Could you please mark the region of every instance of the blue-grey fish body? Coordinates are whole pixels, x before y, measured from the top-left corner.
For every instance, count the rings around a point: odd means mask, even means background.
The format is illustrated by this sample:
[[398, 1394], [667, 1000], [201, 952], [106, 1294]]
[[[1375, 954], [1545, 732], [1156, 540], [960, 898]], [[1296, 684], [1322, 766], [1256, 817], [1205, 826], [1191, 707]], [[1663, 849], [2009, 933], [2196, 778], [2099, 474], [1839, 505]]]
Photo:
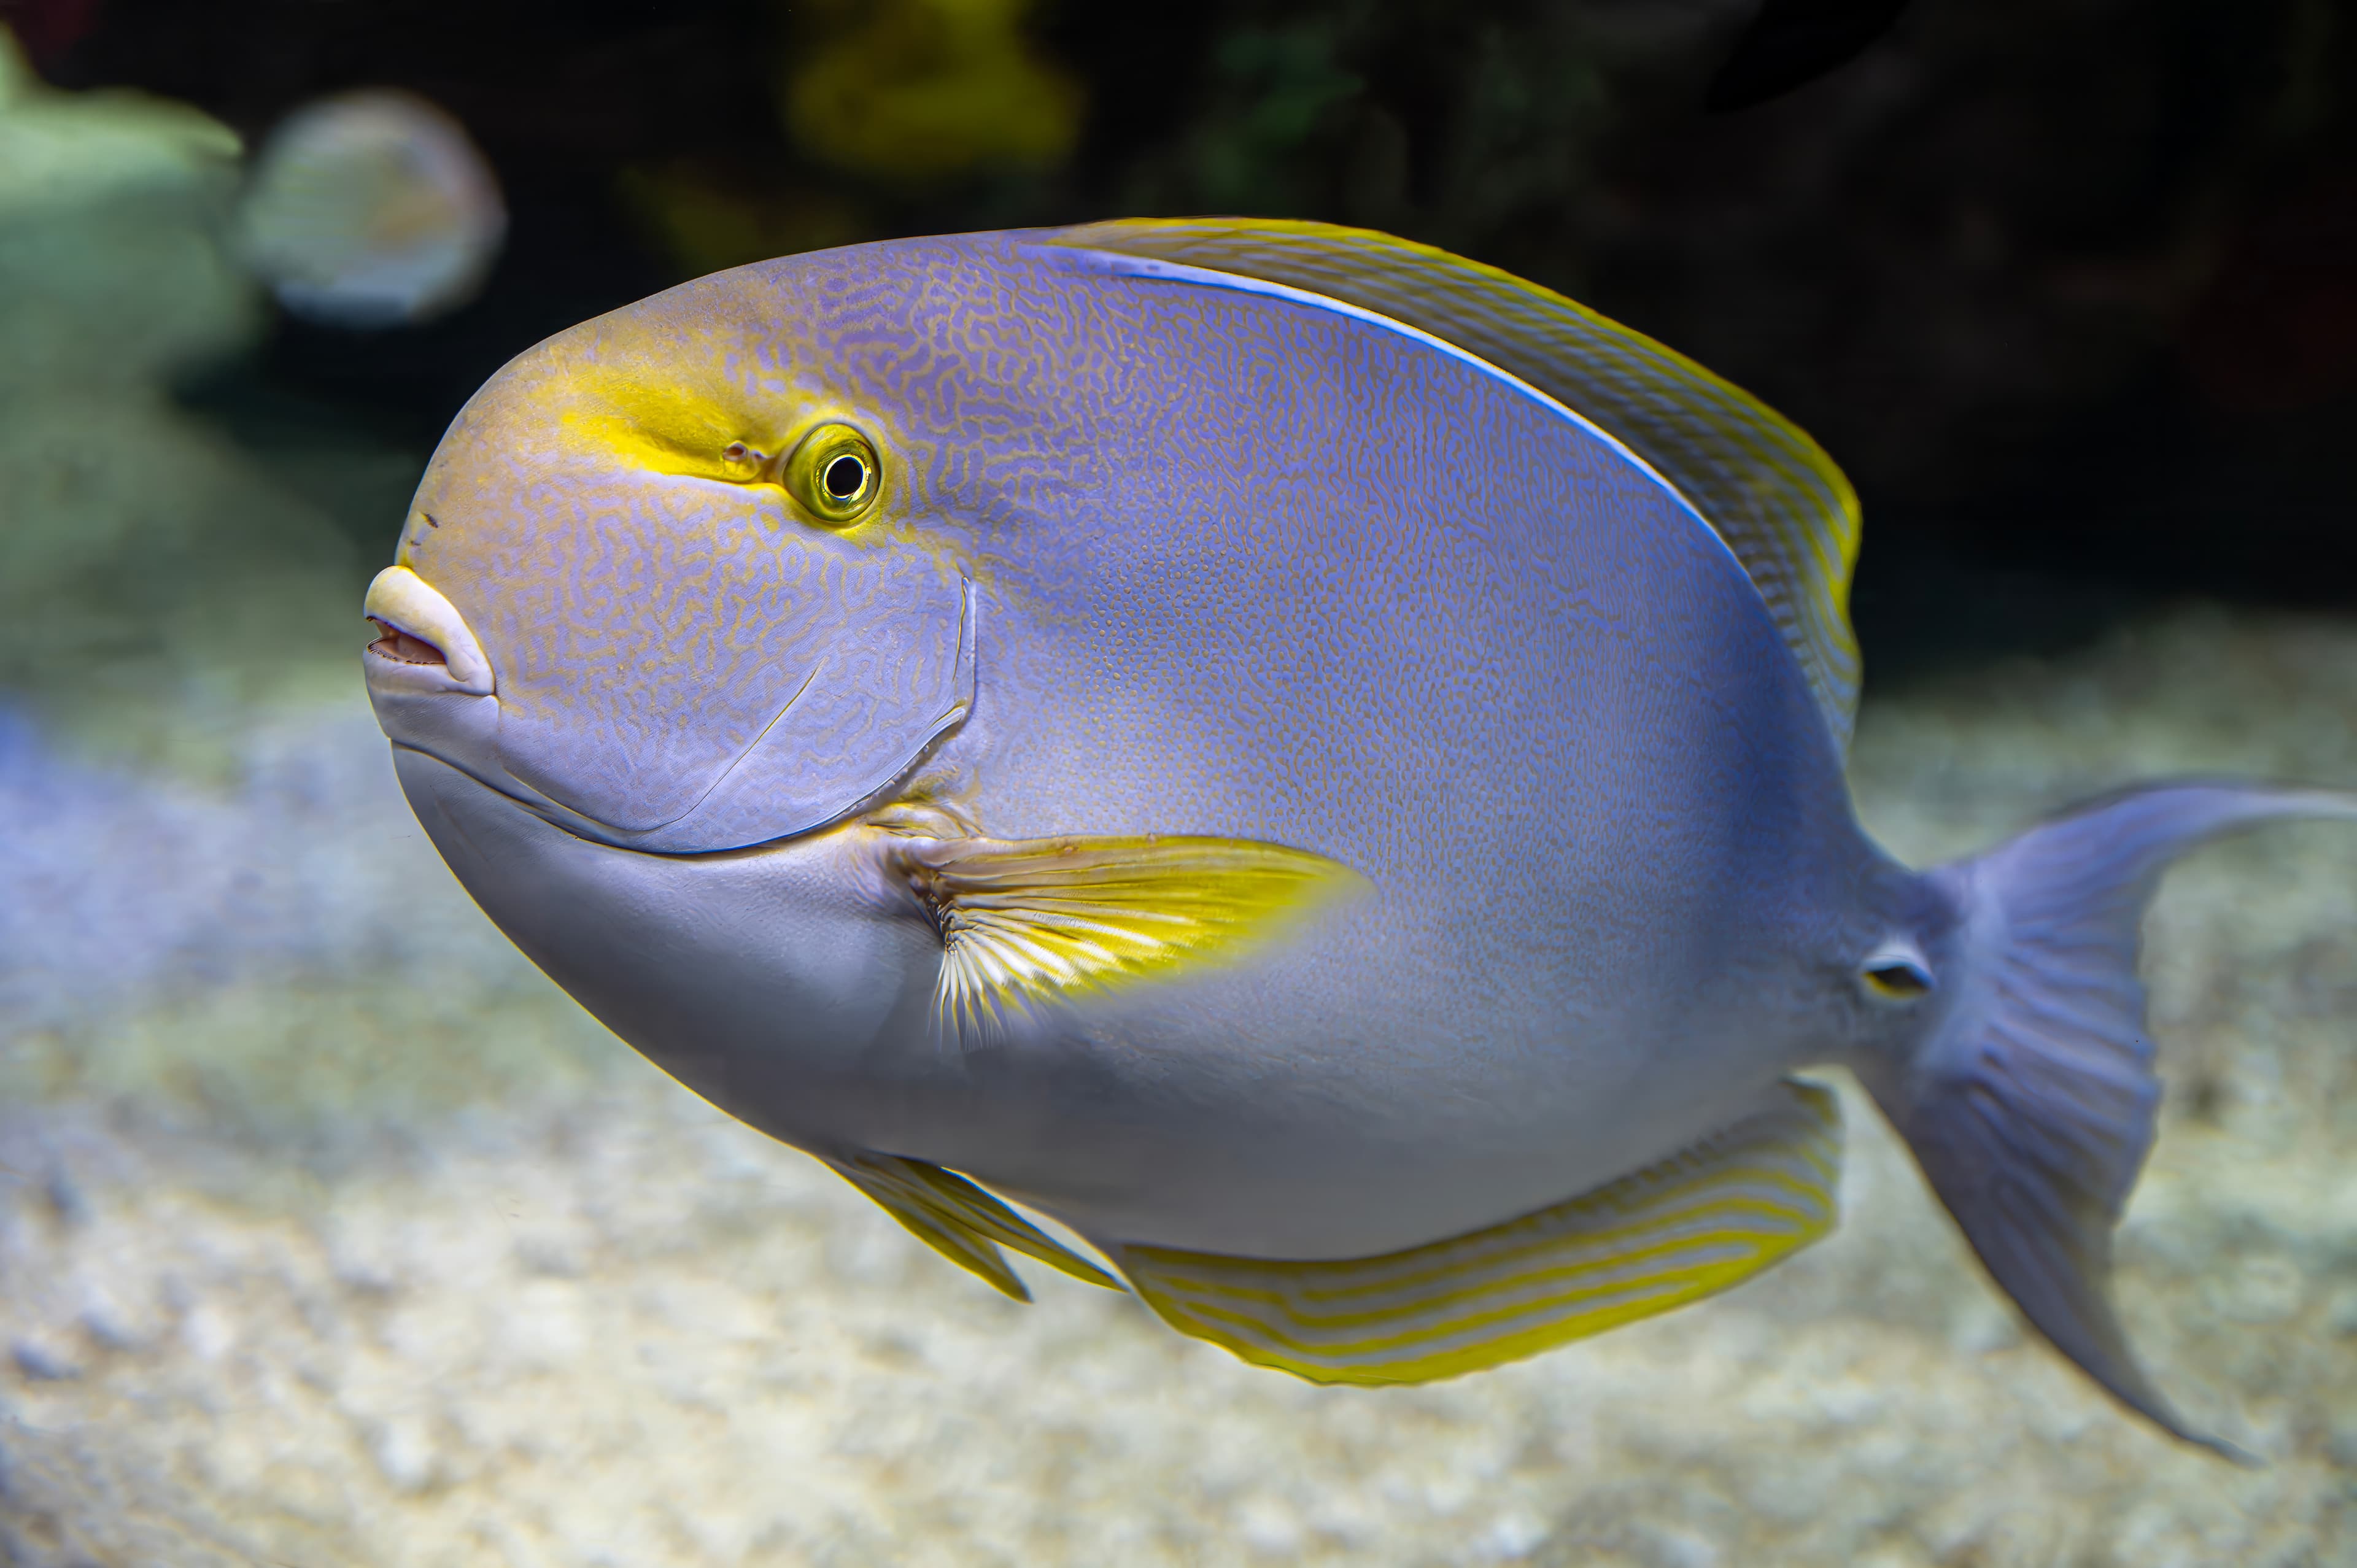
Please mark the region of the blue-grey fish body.
[[[1813, 444], [1701, 371], [1528, 285], [1383, 238], [1299, 226], [1200, 224], [910, 241], [795, 258], [703, 280], [558, 337], [495, 377], [446, 437], [371, 612], [389, 628], [369, 668], [406, 790], [457, 874], [516, 942], [619, 1035], [731, 1113], [830, 1161], [935, 1246], [1012, 1289], [996, 1245], [1095, 1273], [952, 1171], [1052, 1215], [1097, 1244], [1168, 1320], [1261, 1361], [1334, 1380], [1406, 1380], [1487, 1365], [1733, 1283], [1829, 1225], [1835, 1134], [1823, 1092], [1786, 1082], [1809, 1063], [1854, 1066], [1900, 1122], [1983, 1256], [2046, 1333], [2124, 1400], [2174, 1425], [2126, 1353], [2103, 1297], [2104, 1240], [2149, 1134], [2151, 1102], [2133, 978], [2134, 917], [2166, 856], [2207, 833], [2277, 814], [2346, 811], [2334, 797], [2179, 786], [1924, 876], [1893, 865], [1857, 827], [1841, 770], [1856, 667], [1843, 617], [1856, 503]], [[2048, 958], [2011, 973], [2033, 909], [2067, 972], [2103, 927], [2101, 975], [2062, 974], [2061, 1026], [2036, 1009]], [[2008, 1202], [2016, 1159], [2061, 1196], [2045, 1219]]]

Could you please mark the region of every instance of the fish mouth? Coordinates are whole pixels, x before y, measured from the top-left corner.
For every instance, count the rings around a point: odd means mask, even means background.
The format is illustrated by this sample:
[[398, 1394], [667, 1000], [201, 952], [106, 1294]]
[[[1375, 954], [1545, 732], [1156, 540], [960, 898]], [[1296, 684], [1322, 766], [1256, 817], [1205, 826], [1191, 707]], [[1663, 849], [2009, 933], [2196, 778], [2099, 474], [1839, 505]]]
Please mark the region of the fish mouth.
[[373, 619], [381, 636], [369, 645], [367, 651], [399, 663], [447, 667], [447, 658], [439, 648], [387, 622]]
[[486, 696], [495, 694], [491, 667], [463, 618], [448, 599], [404, 565], [382, 570], [370, 585], [362, 613], [382, 634], [363, 650], [364, 666], [371, 682], [404, 689], [439, 691]]

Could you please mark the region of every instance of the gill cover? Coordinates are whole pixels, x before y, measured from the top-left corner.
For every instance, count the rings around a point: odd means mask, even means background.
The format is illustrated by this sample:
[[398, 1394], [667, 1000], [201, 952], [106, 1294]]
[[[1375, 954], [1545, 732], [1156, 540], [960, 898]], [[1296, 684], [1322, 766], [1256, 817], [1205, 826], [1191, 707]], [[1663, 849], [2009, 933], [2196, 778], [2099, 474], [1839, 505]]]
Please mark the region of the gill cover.
[[[811, 831], [886, 788], [969, 708], [974, 682], [974, 597], [969, 581], [909, 518], [911, 485], [895, 481], [882, 420], [778, 369], [813, 355], [792, 337], [801, 308], [773, 274], [738, 275], [643, 301], [547, 340], [504, 369], [469, 403], [435, 456], [398, 559], [457, 607], [496, 674], [499, 715], [490, 759], [447, 759], [532, 800], [576, 832], [626, 847], [684, 854], [730, 849]], [[814, 427], [862, 427], [884, 459], [858, 515], [814, 517], [788, 486], [785, 460]]]

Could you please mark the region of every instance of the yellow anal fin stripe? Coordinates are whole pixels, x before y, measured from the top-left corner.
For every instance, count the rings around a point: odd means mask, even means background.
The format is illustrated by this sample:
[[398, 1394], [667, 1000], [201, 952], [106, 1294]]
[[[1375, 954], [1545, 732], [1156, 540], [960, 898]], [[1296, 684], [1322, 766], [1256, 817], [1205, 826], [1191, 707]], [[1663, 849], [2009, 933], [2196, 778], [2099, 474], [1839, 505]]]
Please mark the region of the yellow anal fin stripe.
[[1424, 1382], [1499, 1366], [1729, 1289], [1830, 1231], [1835, 1221], [1841, 1134], [1838, 1101], [1824, 1087], [1787, 1079], [1743, 1119], [1682, 1153], [1583, 1196], [1468, 1235], [1397, 1252], [1346, 1261], [1282, 1262], [1127, 1245], [1113, 1251], [1140, 1296], [1175, 1329], [1224, 1348], [1243, 1359], [1318, 1382], [1371, 1385]]
[[1119, 1291], [1123, 1286], [1111, 1274], [1068, 1249], [972, 1181], [929, 1163], [884, 1155], [864, 1154], [843, 1158], [827, 1158], [824, 1162], [927, 1244], [1016, 1300], [1029, 1302], [1031, 1293], [997, 1249], [1005, 1246], [1087, 1283]]
[[1233, 957], [1258, 942], [1280, 936], [1319, 905], [1366, 886], [1354, 871], [1320, 855], [1275, 844], [1209, 837], [1072, 838], [1049, 840], [934, 839], [910, 836], [893, 854], [897, 868], [937, 914], [945, 947], [935, 1004], [946, 1030], [987, 1033], [1035, 1003], [1069, 997]]

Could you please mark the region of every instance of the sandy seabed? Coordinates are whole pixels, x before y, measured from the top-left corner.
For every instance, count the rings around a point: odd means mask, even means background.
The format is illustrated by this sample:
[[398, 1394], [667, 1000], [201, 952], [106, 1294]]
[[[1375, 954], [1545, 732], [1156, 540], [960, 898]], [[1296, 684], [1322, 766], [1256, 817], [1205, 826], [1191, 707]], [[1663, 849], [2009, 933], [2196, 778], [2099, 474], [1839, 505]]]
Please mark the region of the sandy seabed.
[[[1053, 1563], [2028, 1564], [2326, 1564], [2357, 1555], [2357, 833], [2287, 828], [2202, 854], [2171, 879], [2147, 929], [2147, 971], [2171, 1092], [2161, 1140], [2120, 1240], [2120, 1295], [2143, 1354], [2190, 1415], [2266, 1458], [2239, 1469], [2129, 1422], [2016, 1326], [1870, 1108], [1846, 1083], [1851, 1152], [1838, 1235], [1734, 1294], [1498, 1372], [1405, 1391], [1317, 1390], [1168, 1333], [1131, 1301], [1031, 1269], [1037, 1305], [1011, 1304], [933, 1256], [814, 1163], [723, 1118], [618, 1046], [511, 952], [450, 881], [408, 817], [356, 692], [341, 705], [247, 714], [235, 766], [201, 785], [51, 748], [28, 720], [0, 725], [0, 1563], [31, 1565]], [[2357, 628], [2193, 609], [2126, 631], [2076, 657], [1974, 671], [1868, 706], [1853, 768], [1866, 820], [1895, 852], [1921, 862], [1977, 848], [2045, 811], [2133, 778], [2192, 769], [2357, 782]]]

